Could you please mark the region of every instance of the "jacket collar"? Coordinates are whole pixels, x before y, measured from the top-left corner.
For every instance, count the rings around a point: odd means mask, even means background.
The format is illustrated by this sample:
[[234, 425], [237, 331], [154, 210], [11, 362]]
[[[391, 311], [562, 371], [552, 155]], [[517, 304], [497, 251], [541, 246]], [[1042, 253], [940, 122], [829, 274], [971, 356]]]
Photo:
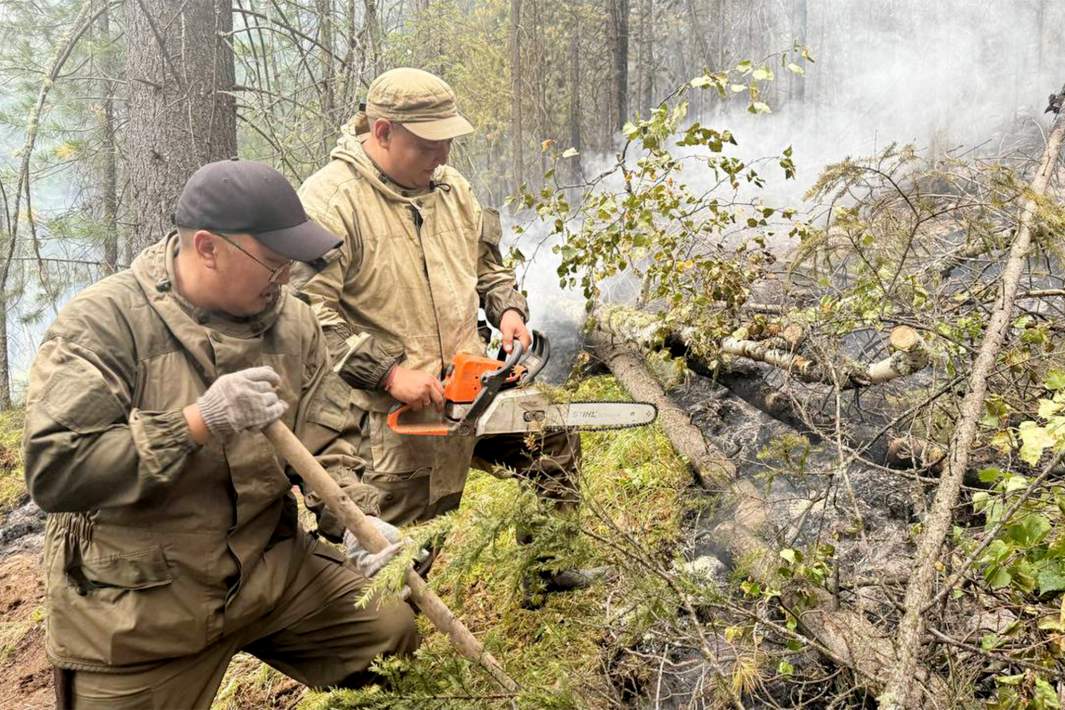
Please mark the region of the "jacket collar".
[[[353, 122], [343, 125], [337, 144], [330, 154], [330, 158], [348, 163], [358, 174], [375, 188], [382, 196], [391, 201], [406, 203], [416, 207], [421, 208], [438, 193], [439, 189], [421, 191], [405, 190], [385, 176], [364, 150], [363, 143], [367, 135], [355, 135]], [[440, 167], [434, 177], [442, 176], [444, 168]]]
[[211, 311], [194, 306], [176, 291], [174, 263], [179, 247], [179, 236], [174, 232], [147, 248], [136, 257], [131, 265], [131, 270], [151, 305], [165, 323], [167, 327], [209, 376], [213, 376], [214, 368], [212, 352], [208, 337], [210, 331], [217, 331], [236, 338], [255, 338], [270, 329], [280, 316], [287, 298], [286, 286], [279, 290], [278, 296], [263, 312], [247, 318], [234, 317], [217, 311]]

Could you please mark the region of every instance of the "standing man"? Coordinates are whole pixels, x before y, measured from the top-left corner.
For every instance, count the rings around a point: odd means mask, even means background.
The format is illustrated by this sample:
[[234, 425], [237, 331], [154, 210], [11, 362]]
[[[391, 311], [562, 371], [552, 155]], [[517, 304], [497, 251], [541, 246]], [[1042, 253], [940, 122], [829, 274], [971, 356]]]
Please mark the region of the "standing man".
[[46, 527], [47, 653], [55, 667], [59, 708], [209, 708], [231, 657], [243, 649], [310, 687], [355, 686], [375, 678], [368, 668], [376, 655], [413, 652], [418, 642], [411, 608], [401, 602], [355, 606], [370, 577], [399, 547], [356, 559], [358, 572], [300, 528], [290, 482], [260, 430], [278, 417], [293, 429], [369, 515], [378, 513], [376, 491], [357, 482], [363, 464], [337, 435], [346, 422], [347, 388], [330, 370], [320, 331], [308, 306], [285, 287], [293, 260], [313, 261], [335, 246], [337, 239], [308, 220], [293, 189], [279, 172], [258, 162], [222, 161], [200, 168], [186, 184], [174, 215], [178, 230], [139, 255], [129, 269], [89, 287], [65, 306], [47, 333], [30, 373], [24, 438], [27, 485], [35, 501], [49, 514]]
[[[444, 404], [440, 376], [457, 353], [483, 354], [485, 345], [477, 331], [478, 308], [483, 308], [490, 323], [501, 331], [504, 349], [509, 351], [515, 338], [528, 347], [527, 306], [500, 254], [501, 225], [497, 211], [482, 208], [465, 179], [447, 164], [452, 140], [474, 129], [457, 111], [454, 92], [442, 79], [419, 69], [401, 68], [386, 72], [372, 81], [365, 106], [345, 126], [329, 163], [301, 185], [300, 196], [310, 217], [344, 241], [316, 272], [306, 268], [296, 277], [320, 321], [340, 375], [352, 388], [351, 400], [360, 426], [354, 437], [369, 467], [363, 480], [382, 491], [382, 518], [397, 525], [426, 520], [458, 506], [472, 458], [482, 459], [487, 470], [502, 465], [535, 482], [539, 492], [561, 508], [575, 508], [578, 498], [575, 473], [579, 458], [579, 437], [558, 433], [546, 436], [530, 448], [521, 435], [474, 439], [399, 436], [386, 426], [387, 413], [399, 401], [419, 410]], [[548, 589], [587, 585], [587, 577], [571, 572], [545, 576]]]

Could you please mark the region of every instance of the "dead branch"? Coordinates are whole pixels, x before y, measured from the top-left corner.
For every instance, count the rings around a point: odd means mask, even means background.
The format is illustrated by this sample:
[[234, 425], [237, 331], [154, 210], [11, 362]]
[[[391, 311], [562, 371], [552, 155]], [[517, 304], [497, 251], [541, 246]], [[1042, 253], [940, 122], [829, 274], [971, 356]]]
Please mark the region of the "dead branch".
[[1040, 166], [1030, 186], [1031, 195], [1025, 199], [1016, 236], [1001, 278], [1001, 290], [971, 372], [969, 389], [960, 407], [960, 417], [949, 447], [948, 469], [941, 480], [919, 541], [916, 557], [917, 567], [907, 587], [904, 604], [905, 611], [896, 636], [898, 662], [879, 700], [881, 708], [894, 710], [920, 706], [914, 695], [913, 678], [917, 668], [917, 656], [923, 645], [924, 611], [930, 599], [941, 547], [952, 522], [952, 512], [959, 494], [987, 389], [987, 381], [1003, 343], [1015, 301], [1022, 270], [1031, 242], [1031, 230], [1037, 210], [1036, 197], [1044, 194], [1058, 157], [1065, 134], [1065, 120], [1059, 115], [1049, 136]]

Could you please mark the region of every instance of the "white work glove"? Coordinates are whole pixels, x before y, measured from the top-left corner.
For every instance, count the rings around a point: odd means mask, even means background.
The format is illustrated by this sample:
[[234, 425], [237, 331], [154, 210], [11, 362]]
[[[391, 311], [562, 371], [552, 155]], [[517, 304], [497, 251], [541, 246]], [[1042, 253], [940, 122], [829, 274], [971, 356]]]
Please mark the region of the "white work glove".
[[[347, 554], [361, 574], [367, 578], [371, 578], [390, 561], [407, 545], [412, 543], [411, 539], [402, 537], [399, 529], [377, 516], [365, 516], [390, 544], [378, 553], [371, 553], [362, 546], [350, 530], [345, 530], [343, 540]], [[427, 550], [423, 549], [415, 557], [416, 561], [421, 561], [427, 558], [429, 554]], [[403, 598], [410, 594], [405, 587]]]
[[262, 428], [281, 417], [287, 408], [287, 404], [278, 397], [275, 388], [280, 382], [279, 376], [269, 365], [245, 369], [218, 377], [196, 402], [207, 429], [213, 436], [222, 438], [238, 432]]
[[390, 544], [378, 553], [371, 553], [365, 549], [350, 530], [345, 530], [343, 540], [348, 557], [364, 577], [371, 578], [391, 560], [394, 556], [400, 552], [408, 541], [403, 540], [399, 529], [376, 516], [366, 516], [369, 522], [387, 539]]

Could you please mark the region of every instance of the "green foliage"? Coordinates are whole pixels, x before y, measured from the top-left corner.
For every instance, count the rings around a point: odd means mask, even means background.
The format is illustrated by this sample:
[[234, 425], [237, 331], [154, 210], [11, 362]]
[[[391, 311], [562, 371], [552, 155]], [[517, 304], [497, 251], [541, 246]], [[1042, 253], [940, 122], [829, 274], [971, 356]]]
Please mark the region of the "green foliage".
[[[615, 165], [591, 182], [577, 204], [572, 206], [565, 190], [548, 186], [537, 192], [523, 191], [518, 205], [534, 211], [559, 241], [554, 250], [562, 257], [558, 272], [562, 286], [579, 287], [590, 305], [600, 300], [604, 282], [619, 276], [631, 276], [641, 284], [640, 299], [663, 301], [670, 322], [696, 326], [695, 351], [709, 353], [715, 341], [730, 330], [732, 317], [748, 297], [748, 287], [774, 259], [766, 244], [773, 234], [773, 218], [791, 219], [791, 213], [735, 196], [740, 190], [760, 190], [765, 184], [756, 166], [729, 154], [738, 141], [732, 132], [688, 120], [688, 93], [708, 89], [725, 98], [737, 88], [746, 93], [751, 111], [762, 112], [761, 91], [774, 74], [769, 69], [742, 62], [729, 72], [704, 73], [679, 88], [645, 117], [633, 119], [621, 129], [626, 141]], [[790, 147], [777, 160], [786, 178], [795, 176]]]
[[[581, 472], [582, 508], [575, 516], [548, 515], [531, 491], [513, 479], [500, 480], [484, 472], [472, 472], [460, 509], [447, 522], [409, 530], [416, 541], [450, 526], [447, 543], [430, 576], [429, 582], [524, 688], [514, 702], [521, 708], [566, 708], [587, 706], [608, 689], [603, 664], [613, 645], [635, 643], [656, 619], [675, 617], [677, 602], [662, 579], [649, 571], [675, 543], [686, 506], [683, 490], [691, 476], [656, 426], [613, 432], [583, 434], [584, 461]], [[357, 708], [471, 708], [510, 706], [510, 702], [485, 674], [457, 656], [443, 636], [423, 625], [426, 640], [412, 660], [393, 659], [379, 663], [378, 670], [390, 679], [391, 687], [309, 694], [300, 706], [306, 710]], [[584, 591], [547, 596], [539, 609], [525, 609], [522, 580], [537, 569], [608, 564], [615, 568], [616, 579]], [[573, 397], [603, 399], [624, 397], [611, 378], [596, 378], [580, 384]], [[531, 528], [536, 532], [532, 545], [518, 545], [514, 533]], [[619, 619], [612, 600], [625, 599], [627, 612]], [[540, 560], [546, 553], [555, 556], [549, 564]]]

